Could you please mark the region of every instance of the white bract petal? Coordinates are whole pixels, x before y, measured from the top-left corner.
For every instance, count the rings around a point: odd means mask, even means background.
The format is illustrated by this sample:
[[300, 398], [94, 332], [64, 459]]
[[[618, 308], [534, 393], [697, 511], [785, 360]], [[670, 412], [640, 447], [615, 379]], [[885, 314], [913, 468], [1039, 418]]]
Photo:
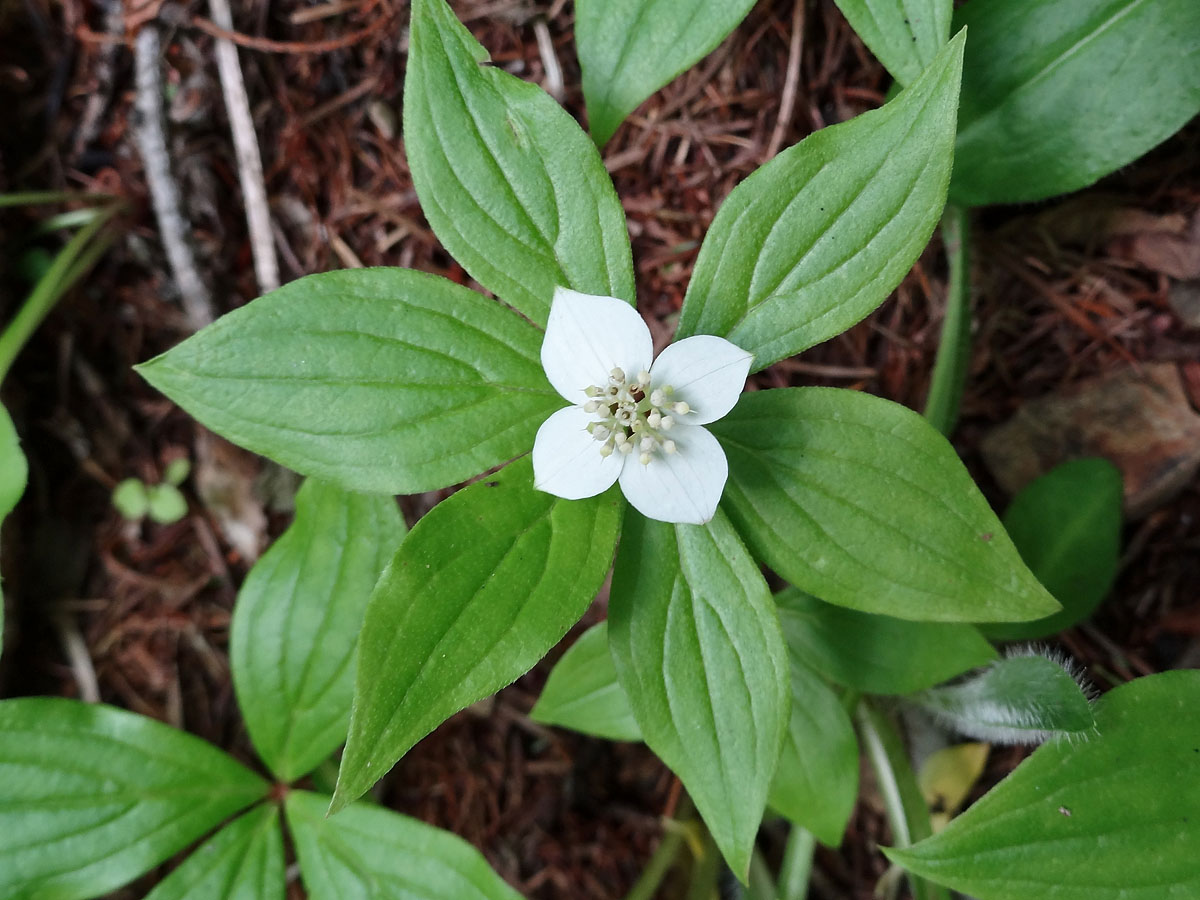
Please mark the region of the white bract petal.
[[635, 459], [627, 461], [620, 474], [619, 482], [623, 493], [631, 505], [648, 518], [666, 522], [686, 524], [704, 524], [713, 518], [726, 482], [728, 470], [726, 457], [718, 441], [702, 426], [676, 426], [671, 436], [676, 446], [675, 452], [662, 454], [645, 466]]
[[707, 424], [723, 417], [734, 407], [744, 387], [754, 356], [722, 338], [710, 335], [698, 335], [681, 340], [665, 348], [655, 361], [650, 371], [652, 383], [656, 386], [663, 384], [674, 387], [674, 400], [688, 403], [691, 413], [685, 421], [693, 426]]
[[649, 368], [653, 355], [652, 339], [648, 327], [632, 305], [616, 298], [589, 295], [560, 287], [555, 290], [541, 351], [541, 362], [551, 384], [567, 402], [581, 404], [586, 401], [585, 388], [594, 385], [604, 386], [613, 369], [619, 369], [631, 379]]
[[536, 434], [532, 455], [535, 488], [569, 500], [582, 499], [600, 494], [617, 481], [626, 457], [616, 453], [602, 456], [600, 449], [602, 445], [587, 428], [595, 422], [595, 416], [585, 413], [581, 406], [560, 409], [545, 420]]

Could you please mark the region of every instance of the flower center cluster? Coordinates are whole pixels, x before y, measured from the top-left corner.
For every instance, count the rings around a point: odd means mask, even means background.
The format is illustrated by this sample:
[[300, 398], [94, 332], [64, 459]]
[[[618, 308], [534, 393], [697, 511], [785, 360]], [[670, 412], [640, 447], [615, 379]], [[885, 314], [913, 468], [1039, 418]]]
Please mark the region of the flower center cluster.
[[600, 454], [606, 458], [614, 452], [629, 454], [636, 452], [641, 463], [647, 466], [660, 451], [668, 455], [676, 452], [676, 443], [666, 436], [679, 419], [692, 411], [686, 402], [673, 400], [674, 388], [668, 384], [652, 388], [650, 372], [642, 371], [630, 382], [621, 368], [613, 368], [604, 386], [589, 386], [584, 390], [589, 400], [583, 405], [586, 412], [600, 415], [600, 419], [589, 424], [587, 430], [600, 445]]

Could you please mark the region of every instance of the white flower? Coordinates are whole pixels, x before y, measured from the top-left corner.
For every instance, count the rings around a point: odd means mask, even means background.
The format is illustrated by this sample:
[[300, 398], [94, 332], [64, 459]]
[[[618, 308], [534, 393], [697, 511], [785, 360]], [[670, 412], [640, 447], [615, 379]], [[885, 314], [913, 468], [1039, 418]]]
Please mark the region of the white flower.
[[627, 500], [646, 517], [672, 523], [702, 524], [713, 518], [728, 475], [726, 455], [716, 439], [702, 426], [726, 415], [736, 405], [754, 357], [723, 338], [705, 335], [686, 338], [667, 347], [651, 365], [653, 352], [650, 331], [632, 305], [618, 299], [584, 294], [560, 287], [555, 292], [540, 357], [550, 384], [572, 405], [550, 415], [538, 430], [532, 453], [535, 488], [568, 500], [596, 496], [618, 481]]

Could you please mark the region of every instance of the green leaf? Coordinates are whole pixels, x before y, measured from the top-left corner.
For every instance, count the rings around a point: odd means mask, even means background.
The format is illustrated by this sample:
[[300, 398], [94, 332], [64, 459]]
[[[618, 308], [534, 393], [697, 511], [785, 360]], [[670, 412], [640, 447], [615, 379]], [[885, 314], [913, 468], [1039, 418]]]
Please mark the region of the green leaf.
[[145, 900], [283, 900], [285, 892], [284, 852], [278, 807], [263, 804], [228, 824], [193, 853], [147, 896]]
[[379, 268], [332, 272], [301, 278], [231, 313], [164, 354], [136, 368], [152, 384], [210, 428], [234, 442], [307, 475], [331, 481], [347, 489], [386, 494], [422, 492], [452, 485], [529, 450], [540, 422], [564, 403], [546, 380], [539, 359], [542, 332], [502, 306], [442, 278], [407, 270]]
[[720, 439], [728, 456], [730, 474], [722, 504], [756, 556], [797, 587], [838, 605], [912, 620], [974, 622], [1032, 619], [1053, 613], [1059, 607], [1027, 568], [949, 443], [915, 412], [885, 400], [845, 389], [793, 388], [746, 393], [729, 415], [707, 427]]
[[1090, 617], [1110, 589], [1117, 573], [1122, 519], [1122, 481], [1120, 471], [1105, 459], [1091, 458], [1065, 462], [1029, 484], [1014, 499], [1002, 518], [1004, 525], [1027, 565], [1063, 607], [1060, 613], [1029, 623], [987, 626], [986, 632], [991, 638], [1005, 640], [1033, 639], [1053, 635]]
[[[28, 472], [27, 461], [21, 449], [18, 435], [6, 408], [0, 403], [0, 525], [15, 507], [25, 489]], [[4, 597], [0, 591], [0, 654], [3, 650], [4, 622]], [[0, 580], [0, 587], [4, 583]]]
[[951, 0], [871, 0], [836, 0], [838, 6], [856, 33], [901, 85], [907, 85], [916, 79], [926, 67], [930, 65], [949, 37], [953, 6]]
[[858, 747], [852, 724], [838, 696], [810, 669], [793, 661], [791, 668], [791, 716], [783, 748], [769, 794], [769, 805], [794, 823], [810, 831], [824, 844], [834, 847], [840, 844], [857, 796], [859, 767]]
[[543, 724], [560, 726], [587, 734], [618, 741], [641, 741], [642, 736], [627, 697], [620, 685], [609, 649], [607, 621], [603, 621], [588, 629], [567, 651], [554, 667], [536, 704], [530, 713], [530, 718]]
[[487, 52], [456, 19], [444, 0], [413, 0], [411, 41], [404, 96], [404, 145], [421, 206], [439, 240], [477, 281], [540, 326], [545, 325], [555, 286], [565, 286], [587, 293], [634, 300], [631, 252], [623, 210], [596, 148], [575, 122], [554, 100], [538, 88], [489, 65]]
[[955, 27], [970, 26], [971, 42], [963, 70], [962, 100], [952, 194], [954, 202], [967, 205], [1034, 201], [1081, 188], [1139, 157], [1178, 130], [1200, 110], [1200, 5], [1192, 0], [972, 0], [957, 11]]
[[751, 852], [787, 727], [789, 696], [786, 651], [766, 582], [727, 519], [720, 512], [707, 526], [671, 525], [649, 520], [631, 512], [626, 518], [624, 534], [613, 574], [609, 615], [609, 640], [617, 671], [647, 744], [681, 779], [731, 868], [744, 881], [747, 876]]
[[792, 658], [813, 668], [830, 680], [861, 692], [882, 695], [905, 694], [928, 688], [997, 659], [996, 652], [975, 627], [964, 624], [908, 621], [884, 615], [865, 613], [823, 602], [793, 587], [775, 595], [782, 629]]
[[163, 861], [227, 818], [265, 795], [269, 786], [219, 750], [197, 738], [150, 719], [118, 709], [57, 698], [23, 698], [0, 702], [0, 835], [0, 895], [11, 900], [70, 900], [105, 894]]
[[723, 336], [755, 355], [756, 370], [819, 343], [847, 329], [875, 309], [899, 283], [926, 246], [942, 212], [951, 169], [963, 36], [959, 34], [911, 86], [882, 108], [822, 130], [777, 156], [736, 187], [721, 207], [702, 245], [680, 318], [678, 338], [703, 333]]
[[520, 896], [504, 883], [475, 848], [453, 834], [375, 806], [356, 803], [334, 817], [326, 817], [328, 797], [294, 790], [286, 800], [287, 820], [294, 839], [304, 885], [311, 900], [520, 900]]
[[509, 684], [532, 667], [586, 611], [610, 568], [623, 505], [615, 487], [595, 499], [566, 501], [533, 489], [531, 461], [526, 457], [445, 500], [417, 523], [383, 574], [370, 599], [360, 639], [353, 713], [333, 806], [335, 811], [363, 793], [395, 763], [414, 743], [455, 712]]
[[909, 698], [932, 713], [948, 727], [970, 737], [995, 743], [1036, 743], [1058, 736], [1088, 737], [1096, 725], [1092, 706], [1072, 671], [1059, 659], [1034, 654], [1030, 651], [998, 661], [958, 684], [932, 689]]
[[123, 480], [117, 484], [112, 493], [111, 500], [114, 507], [122, 517], [135, 523], [145, 517], [149, 510], [150, 504], [147, 486], [138, 478], [132, 477]]
[[170, 524], [178, 521], [184, 517], [188, 511], [187, 501], [177, 487], [168, 483], [150, 485], [146, 488], [147, 506], [147, 514], [151, 520], [160, 524]]
[[1107, 693], [1095, 706], [1098, 735], [1083, 741], [1057, 741], [1041, 746], [1010, 775], [939, 834], [904, 851], [887, 850], [888, 856], [908, 869], [982, 900], [1157, 900], [1200, 897], [1200, 779], [1194, 777], [1200, 755], [1200, 721], [1194, 713], [1200, 702], [1200, 671], [1175, 671], [1139, 679]]
[[627, 115], [647, 98], [708, 54], [739, 24], [753, 6], [755, 0], [724, 0], [718, 4], [705, 0], [578, 0], [576, 7], [576, 42], [591, 133], [597, 145], [604, 146]]
[[345, 740], [353, 694], [353, 654], [368, 600], [379, 576], [404, 537], [405, 527], [394, 498], [347, 493], [332, 485], [308, 480], [296, 496], [296, 518], [290, 527], [252, 568], [235, 603], [231, 631], [230, 657], [234, 684], [250, 736], [258, 753], [280, 779], [292, 782], [318, 765]]

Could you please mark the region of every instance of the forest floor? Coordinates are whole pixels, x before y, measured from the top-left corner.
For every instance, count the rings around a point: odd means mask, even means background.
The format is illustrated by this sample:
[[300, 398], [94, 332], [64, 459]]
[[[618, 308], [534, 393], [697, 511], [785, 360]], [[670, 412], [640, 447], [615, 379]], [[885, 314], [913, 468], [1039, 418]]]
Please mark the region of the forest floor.
[[[0, 8], [0, 94], [7, 101], [0, 190], [98, 190], [124, 199], [120, 238], [83, 284], [51, 315], [21, 356], [3, 391], [30, 461], [30, 486], [5, 532], [7, 634], [0, 666], [0, 696], [47, 694], [103, 700], [185, 728], [258, 767], [234, 701], [227, 658], [229, 611], [252, 559], [287, 525], [294, 478], [211, 436], [130, 369], [192, 331], [162, 249], [135, 137], [132, 29], [155, 16], [167, 23], [161, 72], [169, 107], [170, 156], [215, 316], [242, 305], [258, 292], [206, 4], [30, 1]], [[1029, 400], [1072, 388], [1096, 376], [1159, 362], [1175, 365], [1193, 407], [1200, 401], [1200, 130], [1194, 122], [1151, 154], [1083, 193], [1035, 205], [984, 210], [975, 215], [973, 280], [976, 308], [970, 374], [954, 444], [997, 509], [1009, 499], [979, 453], [985, 435]], [[417, 204], [398, 133], [408, 24], [404, 0], [356, 0], [318, 5], [280, 0], [235, 9], [241, 65], [260, 145], [282, 281], [336, 268], [395, 264], [471, 281], [438, 245]], [[632, 234], [639, 304], [660, 344], [670, 336], [705, 229], [728, 191], [776, 153], [816, 130], [882, 104], [890, 79], [828, 0], [764, 0], [715, 52], [641, 106], [603, 151]], [[676, 779], [641, 745], [613, 744], [535, 725], [526, 716], [558, 651], [512, 687], [453, 718], [415, 748], [382, 783], [383, 803], [465, 836], [526, 897], [613, 900], [624, 895], [657, 844], [680, 795]], [[1100, 689], [1164, 669], [1200, 665], [1200, 489], [1186, 470], [1176, 490], [1126, 524], [1120, 573], [1111, 596], [1093, 621], [1055, 639]], [[928, 387], [946, 298], [946, 262], [938, 237], [880, 310], [840, 337], [754, 376], [761, 387], [818, 383], [871, 392], [920, 410]], [[462, 0], [452, 5], [501, 67], [547, 86], [547, 53], [561, 66], [563, 105], [584, 117], [569, 2]], [[886, 865], [875, 846], [889, 839], [869, 778], [842, 848], [818, 850], [812, 897], [868, 899]], [[126, 522], [109, 502], [113, 485], [132, 475], [154, 483], [179, 456], [192, 461], [188, 516], [169, 526]], [[0, 242], [17, 248], [45, 209], [7, 210], [0, 219]], [[22, 289], [14, 257], [0, 256], [0, 321], [11, 315]], [[1022, 751], [996, 749], [984, 781], [992, 783], [1019, 762]], [[410, 524], [447, 492], [402, 499]], [[141, 897], [168, 866], [112, 896]], [[1146, 466], [1175, 465], [1148, 448]], [[783, 106], [788, 78], [797, 86], [792, 104]], [[599, 604], [584, 623], [604, 618]]]

